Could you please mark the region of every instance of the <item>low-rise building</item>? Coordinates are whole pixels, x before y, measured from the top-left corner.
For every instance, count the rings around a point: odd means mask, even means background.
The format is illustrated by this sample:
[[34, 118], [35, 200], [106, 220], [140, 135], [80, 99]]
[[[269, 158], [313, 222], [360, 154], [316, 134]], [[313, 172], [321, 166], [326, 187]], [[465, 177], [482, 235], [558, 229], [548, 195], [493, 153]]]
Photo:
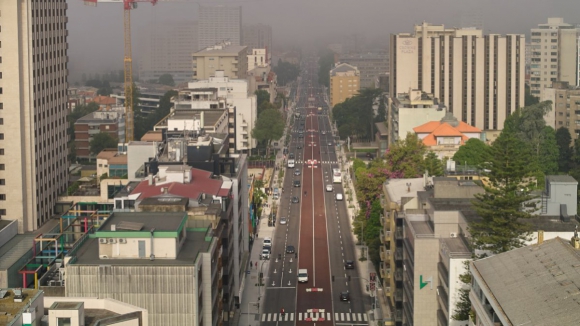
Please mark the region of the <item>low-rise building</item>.
[[224, 75], [232, 79], [245, 79], [248, 68], [247, 46], [234, 45], [230, 42], [223, 42], [203, 49], [197, 52], [193, 53], [193, 80], [206, 80], [216, 75], [216, 71], [220, 70], [224, 72]]
[[422, 141], [429, 151], [435, 152], [440, 159], [449, 159], [453, 157], [458, 150], [460, 146], [464, 145], [467, 140], [471, 138], [482, 139], [483, 135], [481, 130], [455, 118], [451, 112], [446, 112], [444, 117], [439, 121], [431, 121], [413, 128], [413, 130]]
[[360, 89], [360, 74], [357, 67], [344, 63], [339, 63], [329, 72], [330, 76], [330, 82], [329, 86], [330, 94], [330, 103], [331, 107], [343, 102], [347, 99], [356, 95]]
[[97, 155], [97, 169], [96, 173], [99, 178], [106, 174], [110, 178], [122, 178], [127, 176], [127, 154], [119, 153], [117, 149], [105, 149]]
[[74, 124], [75, 139], [76, 157], [84, 159], [90, 159], [95, 157], [90, 152], [90, 143], [95, 135], [101, 133], [106, 133], [117, 140], [124, 141], [125, 137], [125, 120], [123, 110], [117, 110], [115, 111], [98, 111], [90, 113], [85, 116], [78, 119]]
[[262, 67], [256, 67], [248, 71], [248, 94], [255, 94], [255, 92], [259, 90], [263, 90], [267, 91], [270, 95], [270, 101], [272, 104], [275, 100], [277, 95], [277, 76], [273, 70], [272, 70], [270, 65]]
[[92, 103], [93, 102], [99, 105], [101, 111], [108, 111], [112, 109], [113, 107], [117, 106], [117, 101], [114, 97], [98, 95], [92, 99]]
[[267, 55], [267, 49], [263, 48], [259, 49], [260, 48], [255, 48], [253, 49], [249, 51], [251, 52], [247, 55], [248, 65], [248, 71], [252, 70], [257, 67], [264, 67], [269, 66], [269, 63]]

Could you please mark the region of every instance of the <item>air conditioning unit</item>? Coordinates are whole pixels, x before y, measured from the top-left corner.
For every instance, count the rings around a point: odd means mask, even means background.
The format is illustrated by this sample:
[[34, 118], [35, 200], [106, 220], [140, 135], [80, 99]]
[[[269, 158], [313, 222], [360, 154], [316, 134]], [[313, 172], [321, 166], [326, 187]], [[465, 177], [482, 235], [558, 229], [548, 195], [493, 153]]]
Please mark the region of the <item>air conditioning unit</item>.
[[451, 238], [456, 238], [457, 237], [457, 233], [453, 232], [451, 232], [450, 235]]
[[127, 242], [128, 241], [124, 238], [119, 238], [118, 240], [120, 244], [126, 244]]
[[108, 243], [108, 242], [106, 238], [100, 238], [99, 241], [99, 243], [104, 244]]
[[114, 238], [109, 238], [108, 241], [109, 243], [114, 244], [112, 243], [117, 243], [117, 240]]
[[110, 258], [106, 255], [99, 255], [99, 258], [102, 259], [107, 259]]

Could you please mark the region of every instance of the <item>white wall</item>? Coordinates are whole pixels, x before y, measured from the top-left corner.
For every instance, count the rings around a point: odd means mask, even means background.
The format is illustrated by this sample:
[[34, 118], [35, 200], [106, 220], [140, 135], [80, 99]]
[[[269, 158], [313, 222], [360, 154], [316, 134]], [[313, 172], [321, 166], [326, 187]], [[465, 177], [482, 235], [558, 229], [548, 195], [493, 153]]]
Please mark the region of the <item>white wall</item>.
[[399, 108], [399, 131], [398, 133], [399, 139], [405, 139], [408, 132], [414, 133], [413, 128], [414, 128], [431, 121], [440, 121], [445, 115], [445, 110], [438, 110], [435, 108]]
[[[151, 254], [151, 238], [126, 238], [126, 243], [122, 244], [117, 240], [124, 237], [120, 235], [118, 239], [116, 237], [117, 243], [111, 244], [103, 244], [99, 243], [99, 255], [105, 255], [112, 259], [140, 258], [139, 255], [139, 241], [145, 241], [145, 257], [140, 259], [148, 259]], [[175, 259], [177, 255], [177, 247], [175, 238], [154, 238], [153, 247], [153, 251], [156, 259]]]
[[[142, 313], [143, 318], [141, 326], [148, 326], [148, 311], [145, 309], [113, 299], [101, 299], [94, 297], [44, 297], [44, 303], [45, 307], [50, 307], [55, 302], [84, 302], [84, 309], [102, 309], [111, 311], [121, 315], [139, 311]], [[135, 324], [118, 323], [114, 325], [137, 325]]]
[[[459, 289], [463, 288], [465, 284], [460, 281], [459, 276], [467, 272], [467, 268], [466, 270], [464, 261], [471, 261], [471, 259], [455, 259], [451, 258], [449, 262], [449, 316], [452, 316], [460, 299], [459, 294], [460, 296]], [[449, 317], [449, 326], [467, 326], [470, 321], [456, 321]]]
[[130, 142], [127, 146], [127, 154], [128, 176], [128, 181], [140, 181], [142, 180], [135, 177], [135, 172], [146, 162], [148, 162], [149, 158], [155, 156], [157, 152], [157, 143], [153, 142], [148, 143], [142, 142]]

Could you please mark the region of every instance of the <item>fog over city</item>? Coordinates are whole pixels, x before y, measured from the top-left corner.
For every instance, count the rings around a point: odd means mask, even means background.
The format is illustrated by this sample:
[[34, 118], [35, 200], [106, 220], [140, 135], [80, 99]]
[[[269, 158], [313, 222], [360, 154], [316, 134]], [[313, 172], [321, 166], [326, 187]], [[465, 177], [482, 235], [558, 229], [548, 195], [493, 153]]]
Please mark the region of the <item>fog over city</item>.
[[[381, 0], [241, 0], [196, 2], [185, 0], [162, 0], [154, 6], [146, 2], [140, 3], [137, 9], [132, 11], [133, 60], [138, 63], [144, 43], [155, 24], [162, 25], [172, 21], [197, 20], [199, 4], [230, 4], [242, 6], [242, 24], [267, 24], [272, 26], [274, 50], [286, 47], [340, 42], [343, 36], [355, 34], [363, 35], [368, 48], [380, 49], [388, 46], [389, 33], [411, 32], [414, 25], [425, 21], [435, 24], [444, 24], [449, 27], [459, 26], [472, 15], [483, 21], [484, 33], [519, 33], [528, 34], [531, 28], [547, 21], [547, 17], [562, 17], [568, 23], [580, 23], [577, 14], [580, 10], [580, 1], [574, 0], [547, 1], [543, 0], [485, 0], [479, 1], [467, 0], [411, 0], [407, 1]], [[81, 0], [68, 0], [69, 34], [69, 67], [72, 80], [78, 79], [81, 72], [96, 72], [122, 68], [123, 48], [123, 14], [122, 3], [101, 3], [96, 7], [88, 6]]]

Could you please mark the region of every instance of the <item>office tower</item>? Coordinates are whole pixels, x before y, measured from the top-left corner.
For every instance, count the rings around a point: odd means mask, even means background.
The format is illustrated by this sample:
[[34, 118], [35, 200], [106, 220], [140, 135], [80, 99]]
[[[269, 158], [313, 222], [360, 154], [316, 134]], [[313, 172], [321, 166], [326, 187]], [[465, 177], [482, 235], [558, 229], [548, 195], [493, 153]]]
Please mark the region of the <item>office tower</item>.
[[157, 80], [161, 75], [170, 74], [176, 83], [188, 82], [192, 78], [191, 63], [191, 55], [198, 50], [197, 43], [197, 21], [182, 21], [178, 22], [158, 24], [152, 29], [143, 51], [143, 57], [139, 66], [139, 76], [141, 81]]
[[531, 30], [531, 57], [530, 68], [531, 74], [530, 82], [531, 94], [540, 98], [543, 89], [547, 87], [551, 87], [553, 81], [558, 81], [567, 82], [573, 85], [577, 85], [578, 77], [578, 32], [575, 25], [564, 23], [563, 18], [548, 18], [547, 24], [539, 24], [538, 27]]
[[256, 49], [266, 49], [269, 59], [271, 58], [272, 44], [272, 29], [270, 25], [258, 24], [253, 25], [247, 25], [243, 26], [242, 31], [242, 45], [247, 46], [249, 51]]
[[240, 45], [241, 40], [242, 20], [242, 10], [241, 6], [231, 6], [225, 5], [205, 6], [201, 5], [200, 10], [198, 24], [198, 49], [203, 49], [221, 42], [229, 41], [233, 45]]
[[19, 221], [19, 232], [32, 231], [52, 217], [58, 195], [66, 191], [68, 178], [67, 169], [67, 72], [67, 0], [36, 1], [28, 0], [0, 1], [1, 24], [0, 41], [2, 45], [0, 68], [0, 216]]
[[496, 34], [483, 35], [481, 30], [473, 29], [445, 29], [443, 25], [424, 24], [415, 26], [414, 33], [392, 34], [390, 40], [390, 95], [395, 96], [410, 89], [418, 89], [432, 94], [442, 102], [458, 119], [483, 130], [501, 130], [507, 116], [524, 105], [525, 57], [525, 36], [517, 34], [500, 35]]

